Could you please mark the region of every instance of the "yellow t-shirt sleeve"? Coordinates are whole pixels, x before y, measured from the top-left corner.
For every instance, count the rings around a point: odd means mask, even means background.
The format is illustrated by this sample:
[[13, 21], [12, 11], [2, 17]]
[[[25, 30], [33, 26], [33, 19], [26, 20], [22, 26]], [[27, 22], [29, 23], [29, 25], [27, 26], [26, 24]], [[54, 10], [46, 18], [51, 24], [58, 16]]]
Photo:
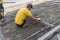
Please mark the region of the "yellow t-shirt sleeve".
[[26, 14], [26, 16], [32, 16], [31, 12], [29, 11], [27, 11]]

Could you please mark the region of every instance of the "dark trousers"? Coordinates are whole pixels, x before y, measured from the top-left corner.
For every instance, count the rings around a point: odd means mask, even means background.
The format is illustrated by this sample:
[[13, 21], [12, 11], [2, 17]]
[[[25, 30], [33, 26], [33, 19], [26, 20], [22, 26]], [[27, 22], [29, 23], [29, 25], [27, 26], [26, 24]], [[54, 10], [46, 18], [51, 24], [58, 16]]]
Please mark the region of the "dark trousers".
[[24, 20], [22, 25], [19, 25], [15, 23], [16, 25], [20, 27], [24, 26], [24, 25], [26, 22], [26, 20]]

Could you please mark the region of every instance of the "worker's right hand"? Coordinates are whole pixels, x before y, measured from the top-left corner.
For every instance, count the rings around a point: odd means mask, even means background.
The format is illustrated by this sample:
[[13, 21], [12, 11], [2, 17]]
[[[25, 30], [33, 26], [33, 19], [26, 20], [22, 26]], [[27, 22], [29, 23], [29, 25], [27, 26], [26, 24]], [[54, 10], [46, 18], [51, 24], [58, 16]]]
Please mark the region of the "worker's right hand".
[[39, 21], [42, 19], [38, 18], [36, 19]]

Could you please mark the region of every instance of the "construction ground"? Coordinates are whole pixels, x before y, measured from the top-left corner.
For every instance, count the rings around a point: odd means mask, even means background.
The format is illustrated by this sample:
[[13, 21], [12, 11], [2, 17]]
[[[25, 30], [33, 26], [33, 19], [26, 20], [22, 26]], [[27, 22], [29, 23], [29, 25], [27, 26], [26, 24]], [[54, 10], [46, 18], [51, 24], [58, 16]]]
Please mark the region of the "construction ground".
[[[59, 25], [60, 25], [60, 3], [55, 3], [51, 1], [48, 1], [37, 5], [34, 5], [34, 9], [32, 10], [32, 14], [36, 17], [42, 18], [41, 19], [41, 20], [53, 25], [53, 27], [52, 27], [48, 25], [42, 24], [41, 22], [37, 22], [36, 20], [36, 22], [31, 20], [32, 19], [28, 19], [27, 23], [25, 24], [28, 24], [28, 27], [24, 28], [18, 27], [15, 25], [14, 20], [16, 14], [19, 9], [17, 10], [16, 10], [9, 12], [6, 14], [4, 19], [5, 21], [0, 22], [1, 23], [2, 23], [0, 30], [2, 30], [0, 35], [2, 36], [0, 38], [3, 38], [5, 40], [37, 40], [50, 31]], [[39, 39], [42, 40], [58, 40], [56, 39], [47, 38], [45, 39]], [[3, 31], [3, 32], [2, 33], [2, 31]]]

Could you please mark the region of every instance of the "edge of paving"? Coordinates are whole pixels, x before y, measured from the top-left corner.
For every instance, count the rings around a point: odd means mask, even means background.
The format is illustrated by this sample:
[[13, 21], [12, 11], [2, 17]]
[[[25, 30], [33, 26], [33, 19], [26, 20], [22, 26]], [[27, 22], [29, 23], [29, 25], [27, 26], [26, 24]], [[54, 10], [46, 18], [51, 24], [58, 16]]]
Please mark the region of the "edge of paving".
[[57, 26], [47, 33], [41, 37], [36, 40], [46, 40], [50, 38], [53, 34], [54, 33], [59, 29], [60, 29], [60, 25]]

